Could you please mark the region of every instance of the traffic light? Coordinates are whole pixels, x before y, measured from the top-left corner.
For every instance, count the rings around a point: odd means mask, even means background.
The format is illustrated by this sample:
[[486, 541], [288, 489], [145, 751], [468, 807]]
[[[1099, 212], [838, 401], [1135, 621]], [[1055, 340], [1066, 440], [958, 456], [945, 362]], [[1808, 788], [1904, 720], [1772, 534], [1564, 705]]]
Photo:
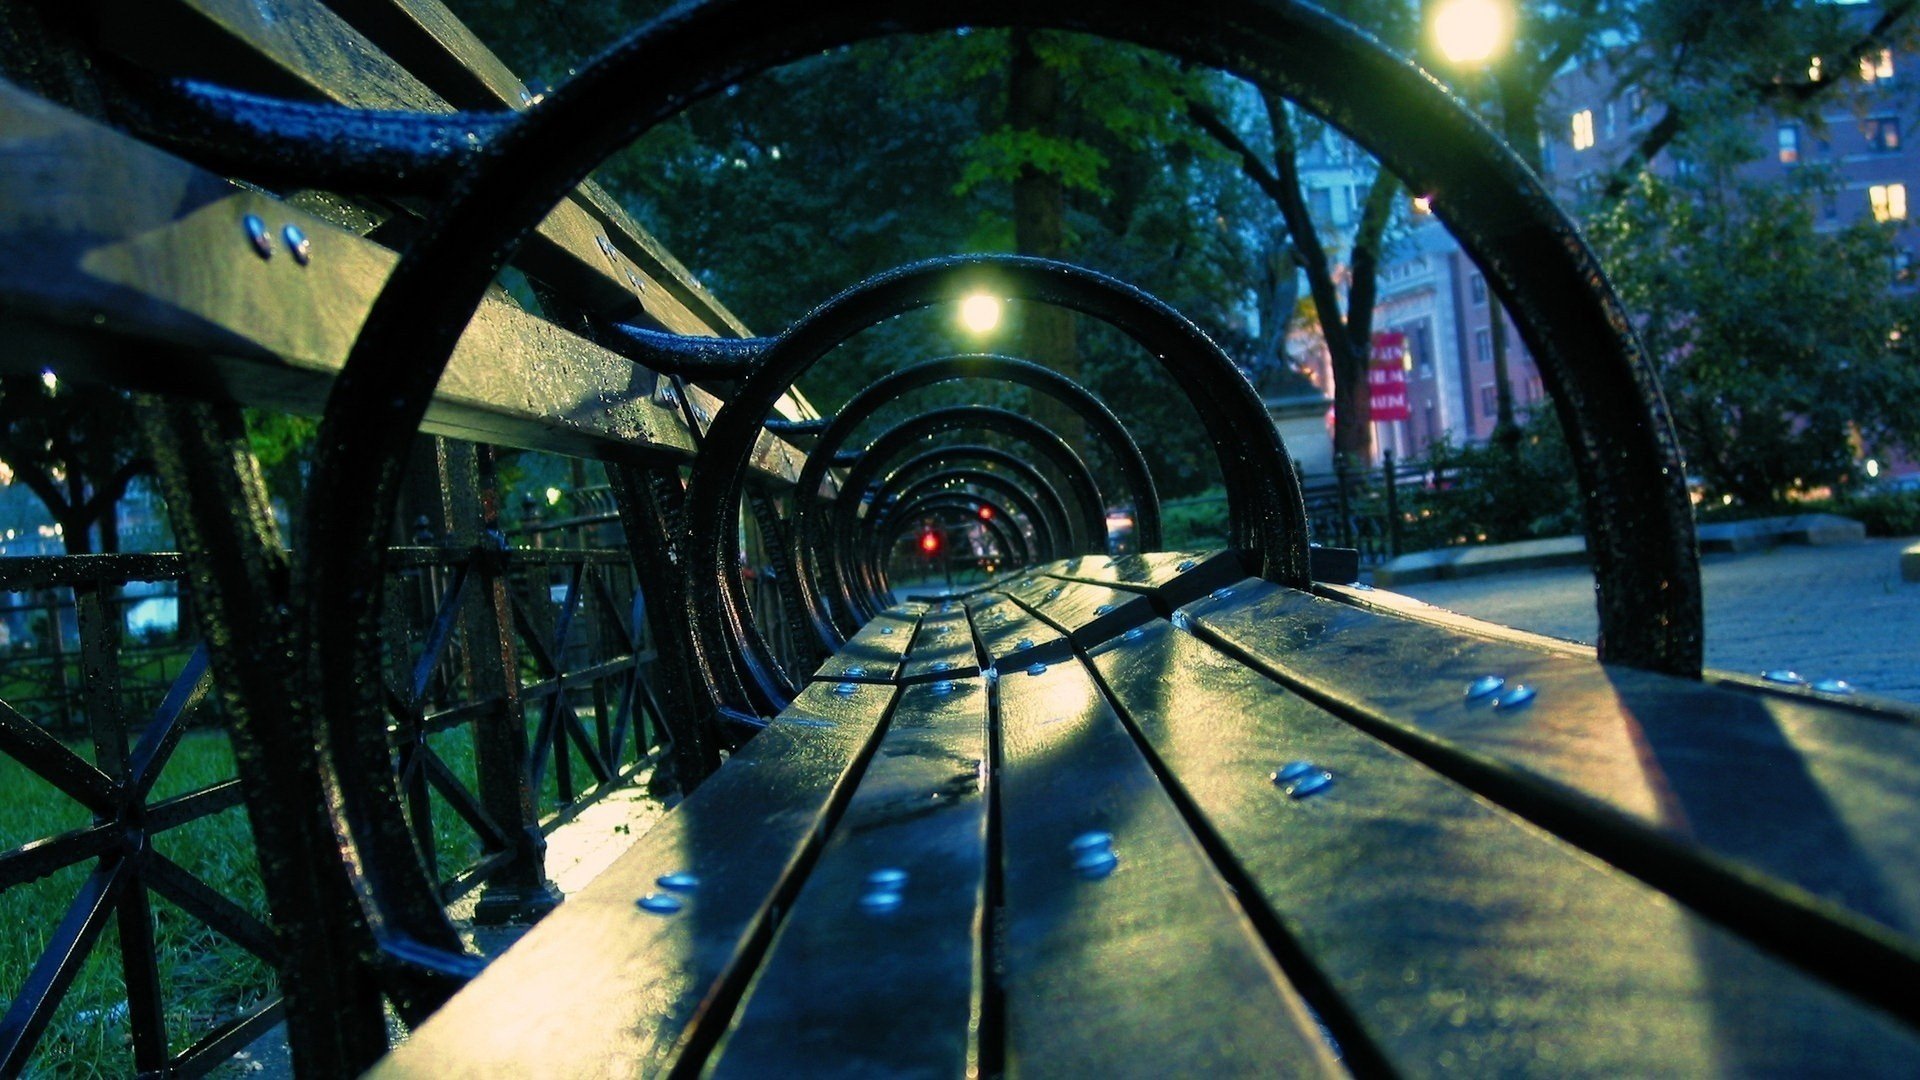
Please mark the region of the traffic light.
[[990, 505], [981, 505], [978, 509], [977, 513], [979, 518], [983, 521], [987, 521], [992, 519], [994, 515], [994, 511]]
[[929, 556], [937, 554], [941, 550], [942, 540], [938, 531], [932, 528], [928, 528], [920, 535], [919, 544], [921, 551]]

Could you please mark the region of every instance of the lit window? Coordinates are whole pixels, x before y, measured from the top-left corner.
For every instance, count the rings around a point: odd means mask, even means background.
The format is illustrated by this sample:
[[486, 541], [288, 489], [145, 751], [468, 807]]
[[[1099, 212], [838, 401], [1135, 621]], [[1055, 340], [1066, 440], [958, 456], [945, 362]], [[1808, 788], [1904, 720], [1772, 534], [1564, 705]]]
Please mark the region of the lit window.
[[1875, 221], [1883, 222], [1905, 220], [1907, 216], [1906, 193], [1904, 184], [1896, 183], [1883, 185], [1874, 185], [1869, 188], [1869, 199]]
[[1860, 76], [1863, 81], [1870, 83], [1892, 79], [1894, 72], [1893, 55], [1891, 49], [1880, 49], [1877, 55], [1862, 56], [1860, 60]]
[[1787, 124], [1780, 126], [1777, 131], [1778, 161], [1783, 164], [1796, 164], [1799, 160], [1799, 131], [1797, 125]]
[[1871, 149], [1880, 152], [1897, 152], [1900, 148], [1900, 133], [1898, 119], [1883, 116], [1869, 118], [1863, 122], [1862, 128]]
[[1595, 140], [1592, 110], [1582, 110], [1572, 116], [1572, 145], [1575, 150], [1582, 150], [1593, 147]]

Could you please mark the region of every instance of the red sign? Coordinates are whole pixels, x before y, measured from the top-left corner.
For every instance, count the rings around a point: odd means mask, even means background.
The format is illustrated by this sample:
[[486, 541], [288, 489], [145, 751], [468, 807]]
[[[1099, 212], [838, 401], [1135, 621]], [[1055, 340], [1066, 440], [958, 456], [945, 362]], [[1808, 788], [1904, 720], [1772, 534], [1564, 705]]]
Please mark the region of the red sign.
[[1406, 335], [1395, 332], [1381, 332], [1373, 335], [1368, 377], [1372, 420], [1377, 422], [1409, 420], [1411, 415], [1407, 391], [1407, 365], [1408, 353]]

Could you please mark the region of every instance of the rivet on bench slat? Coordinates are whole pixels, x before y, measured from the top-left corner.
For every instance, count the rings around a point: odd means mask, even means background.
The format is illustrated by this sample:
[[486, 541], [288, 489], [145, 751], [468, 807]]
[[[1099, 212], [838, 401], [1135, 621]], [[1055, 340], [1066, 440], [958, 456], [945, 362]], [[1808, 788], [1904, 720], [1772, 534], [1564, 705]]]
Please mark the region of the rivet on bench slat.
[[1506, 681], [1503, 677], [1495, 675], [1485, 675], [1476, 680], [1467, 687], [1465, 694], [1466, 699], [1473, 700], [1484, 698], [1502, 689], [1505, 685]]
[[1069, 845], [1074, 870], [1080, 876], [1089, 880], [1096, 880], [1110, 875], [1117, 866], [1118, 856], [1112, 849], [1113, 836], [1105, 831], [1092, 831], [1075, 838]]
[[1773, 669], [1762, 673], [1761, 678], [1768, 682], [1785, 685], [1802, 686], [1808, 685], [1807, 680], [1798, 673], [1790, 669]]
[[1289, 763], [1271, 775], [1272, 782], [1283, 789], [1284, 793], [1293, 799], [1303, 799], [1330, 787], [1334, 778], [1329, 771], [1309, 761], [1301, 760]]
[[691, 872], [677, 871], [661, 875], [656, 880], [656, 884], [662, 888], [678, 892], [689, 892], [697, 889], [701, 880]]
[[243, 230], [250, 244], [258, 256], [264, 260], [271, 259], [274, 249], [273, 242], [265, 221], [257, 215], [247, 213], [242, 220]]
[[310, 264], [312, 249], [311, 241], [297, 225], [290, 223], [282, 228], [282, 237], [294, 259], [301, 267]]
[[641, 909], [655, 914], [668, 915], [677, 913], [685, 907], [684, 901], [673, 895], [662, 893], [652, 893], [640, 898], [636, 903]]
[[1536, 691], [1530, 686], [1519, 684], [1503, 692], [1494, 699], [1493, 704], [1496, 709], [1515, 709], [1526, 705], [1536, 697]]

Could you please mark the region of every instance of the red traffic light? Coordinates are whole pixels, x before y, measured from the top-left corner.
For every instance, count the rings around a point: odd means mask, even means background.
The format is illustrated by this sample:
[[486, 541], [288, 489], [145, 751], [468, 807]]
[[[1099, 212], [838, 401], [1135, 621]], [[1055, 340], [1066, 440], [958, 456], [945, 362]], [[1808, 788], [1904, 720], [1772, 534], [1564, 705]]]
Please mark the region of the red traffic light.
[[992, 507], [988, 505], [982, 505], [977, 509], [978, 517], [983, 521], [992, 519], [994, 515]]
[[935, 531], [929, 530], [922, 533], [919, 543], [921, 550], [929, 555], [937, 553], [940, 549], [942, 541], [940, 535]]

